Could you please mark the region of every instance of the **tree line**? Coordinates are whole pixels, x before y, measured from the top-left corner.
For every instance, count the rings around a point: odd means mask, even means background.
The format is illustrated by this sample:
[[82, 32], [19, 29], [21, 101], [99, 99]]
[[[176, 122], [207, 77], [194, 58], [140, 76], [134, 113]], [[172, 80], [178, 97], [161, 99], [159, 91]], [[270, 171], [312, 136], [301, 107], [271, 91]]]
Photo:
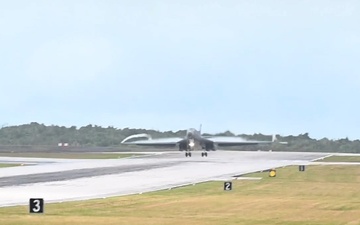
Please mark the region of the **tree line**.
[[[153, 138], [174, 137], [182, 137], [186, 135], [186, 130], [160, 132], [155, 130], [137, 129], [126, 128], [122, 129], [115, 128], [111, 126], [107, 127], [103, 127], [90, 124], [86, 126], [78, 127], [74, 126], [68, 127], [53, 125], [48, 126], [34, 122], [17, 126], [8, 126], [0, 128], [0, 145], [4, 146], [39, 145], [45, 145], [54, 146], [60, 143], [67, 143], [71, 146], [91, 146], [106, 147], [121, 146], [121, 141], [125, 138], [134, 134], [145, 133], [150, 134]], [[325, 138], [317, 140], [309, 137], [308, 133], [303, 134], [276, 137], [281, 141], [289, 142], [285, 145], [275, 143], [270, 146], [248, 146], [232, 148], [232, 149], [249, 150], [266, 150], [273, 149], [279, 151], [332, 152], [337, 152], [360, 153], [360, 141], [356, 140], [352, 141], [346, 138], [335, 140]], [[242, 134], [236, 135], [229, 131], [212, 135], [216, 136], [237, 136], [245, 138], [249, 140], [258, 140], [260, 141], [271, 140], [271, 135], [257, 134]], [[207, 136], [212, 134], [203, 134]]]

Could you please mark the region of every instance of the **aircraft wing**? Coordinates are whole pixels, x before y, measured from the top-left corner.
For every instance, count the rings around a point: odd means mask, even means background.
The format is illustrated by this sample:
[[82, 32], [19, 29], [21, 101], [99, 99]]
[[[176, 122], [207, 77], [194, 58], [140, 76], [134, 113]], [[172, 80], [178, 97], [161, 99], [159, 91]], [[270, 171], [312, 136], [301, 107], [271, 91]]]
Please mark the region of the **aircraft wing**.
[[164, 147], [174, 147], [178, 144], [184, 141], [186, 141], [186, 139], [180, 138], [158, 138], [160, 139], [155, 139], [143, 140], [128, 142], [124, 142], [121, 144], [130, 145], [136, 145], [145, 146]]
[[205, 139], [208, 141], [212, 142], [217, 145], [220, 146], [226, 147], [226, 146], [230, 147], [231, 146], [237, 146], [250, 145], [269, 144], [273, 143], [275, 140], [274, 136], [272, 141], [259, 141], [247, 140], [243, 138], [239, 137], [227, 137], [215, 136], [213, 137], [206, 137]]

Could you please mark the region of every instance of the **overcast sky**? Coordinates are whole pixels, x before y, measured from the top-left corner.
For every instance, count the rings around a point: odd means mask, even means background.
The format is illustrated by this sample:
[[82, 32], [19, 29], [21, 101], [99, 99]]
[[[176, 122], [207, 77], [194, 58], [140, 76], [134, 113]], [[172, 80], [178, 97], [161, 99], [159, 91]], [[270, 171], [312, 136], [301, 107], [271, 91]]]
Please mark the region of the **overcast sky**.
[[147, 128], [162, 130], [176, 130], [203, 125], [203, 131], [212, 133], [229, 130], [235, 133], [256, 133], [294, 135], [307, 132], [314, 138], [322, 137], [360, 139], [360, 1], [342, 0], [275, 1], [269, 0], [219, 0], [159, 1], [117, 0], [112, 1], [68, 0], [21, 1], [15, 0], [0, 2], [0, 70], [1, 78], [0, 101], [0, 125], [16, 125], [33, 122], [68, 126], [94, 124], [104, 126]]

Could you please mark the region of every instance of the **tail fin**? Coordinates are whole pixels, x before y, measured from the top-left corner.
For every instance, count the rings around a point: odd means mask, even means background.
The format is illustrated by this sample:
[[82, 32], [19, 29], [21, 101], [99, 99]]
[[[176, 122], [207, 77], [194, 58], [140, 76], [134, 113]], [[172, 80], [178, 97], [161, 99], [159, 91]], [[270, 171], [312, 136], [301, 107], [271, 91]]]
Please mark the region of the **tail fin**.
[[276, 143], [287, 145], [288, 143], [289, 142], [284, 142], [278, 141], [278, 140], [275, 134], [272, 136], [272, 142], [278, 142]]
[[273, 134], [272, 138], [272, 142], [276, 142], [277, 140], [276, 134]]
[[201, 134], [202, 124], [200, 124], [199, 131], [200, 135]]

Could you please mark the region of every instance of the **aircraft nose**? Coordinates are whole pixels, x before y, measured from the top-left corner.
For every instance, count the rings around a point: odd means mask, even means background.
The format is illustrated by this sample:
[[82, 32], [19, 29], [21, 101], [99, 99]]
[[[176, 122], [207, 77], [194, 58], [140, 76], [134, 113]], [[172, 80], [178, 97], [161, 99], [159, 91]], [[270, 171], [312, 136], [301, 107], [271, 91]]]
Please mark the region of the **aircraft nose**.
[[194, 137], [193, 136], [193, 133], [190, 131], [187, 132], [187, 137], [190, 138]]

